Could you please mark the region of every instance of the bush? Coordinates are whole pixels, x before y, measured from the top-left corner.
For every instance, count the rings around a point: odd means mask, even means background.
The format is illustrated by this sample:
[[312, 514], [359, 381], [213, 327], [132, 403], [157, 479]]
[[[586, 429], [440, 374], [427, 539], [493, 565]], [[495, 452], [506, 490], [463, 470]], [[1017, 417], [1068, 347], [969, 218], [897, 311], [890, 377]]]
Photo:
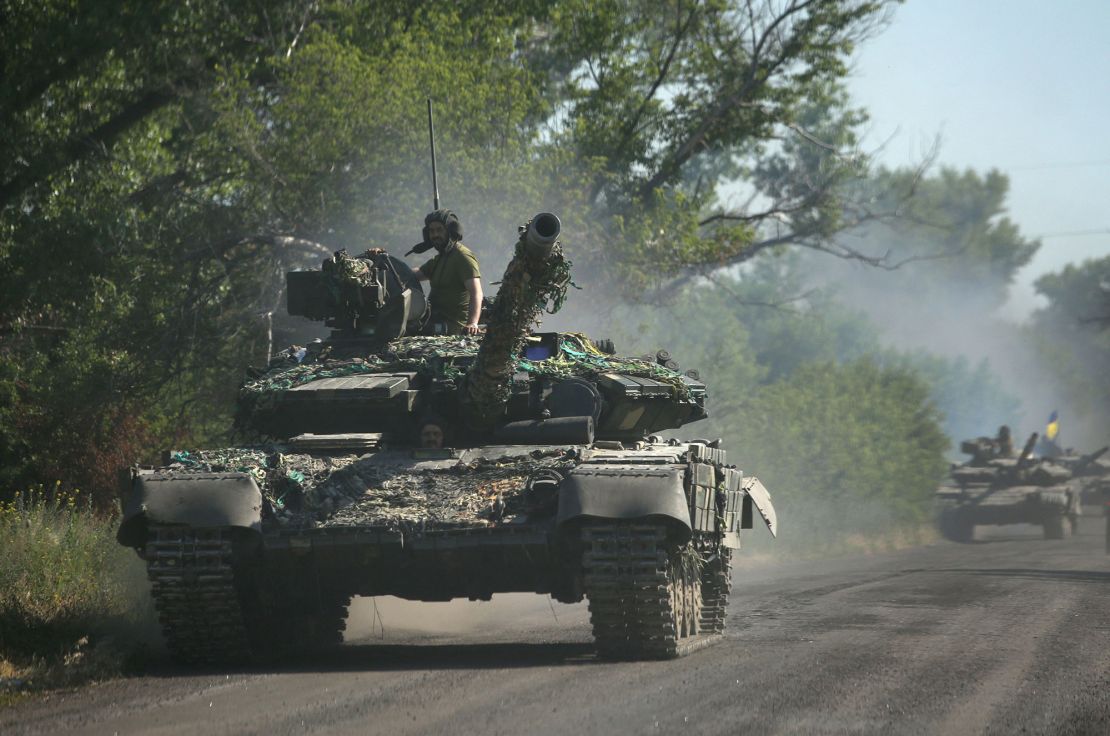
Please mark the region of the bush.
[[52, 686], [81, 679], [116, 674], [130, 656], [147, 644], [132, 632], [145, 630], [142, 625], [154, 619], [142, 580], [142, 564], [130, 551], [118, 545], [114, 538], [114, 519], [95, 513], [89, 500], [76, 492], [64, 492], [57, 486], [49, 491], [42, 488], [15, 494], [14, 500], [0, 505], [0, 660], [6, 661], [8, 672], [18, 672], [39, 686]]

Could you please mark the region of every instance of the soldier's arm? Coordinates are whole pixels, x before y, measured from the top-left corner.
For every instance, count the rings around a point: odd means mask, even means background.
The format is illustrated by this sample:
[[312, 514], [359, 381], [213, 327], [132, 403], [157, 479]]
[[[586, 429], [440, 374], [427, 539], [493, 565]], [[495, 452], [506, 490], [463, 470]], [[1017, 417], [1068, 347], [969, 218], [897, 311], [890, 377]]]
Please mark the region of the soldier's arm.
[[424, 273], [420, 268], [414, 268], [413, 273], [419, 281], [429, 281], [429, 276]]
[[469, 297], [468, 315], [466, 329], [467, 334], [476, 334], [478, 330], [478, 321], [480, 317], [483, 295], [482, 287], [480, 278], [475, 277], [467, 280], [465, 284]]

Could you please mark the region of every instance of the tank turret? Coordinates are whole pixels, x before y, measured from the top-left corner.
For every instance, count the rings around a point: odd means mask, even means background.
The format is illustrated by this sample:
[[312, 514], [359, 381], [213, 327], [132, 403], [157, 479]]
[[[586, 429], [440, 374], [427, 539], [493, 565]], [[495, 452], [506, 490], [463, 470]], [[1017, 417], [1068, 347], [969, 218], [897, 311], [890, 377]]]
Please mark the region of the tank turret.
[[666, 350], [641, 358], [617, 357], [609, 340], [604, 351], [581, 333], [531, 332], [541, 312], [560, 309], [570, 282], [570, 268], [558, 241], [562, 224], [553, 213], [539, 213], [520, 229], [514, 252], [486, 318], [484, 337], [420, 335], [427, 322], [427, 299], [408, 265], [377, 250], [355, 257], [340, 250], [318, 270], [288, 273], [289, 314], [322, 321], [333, 329], [328, 339], [279, 353], [266, 370], [242, 386], [237, 424], [249, 433], [281, 440], [303, 434], [380, 433], [395, 443], [414, 442], [420, 417], [433, 413], [453, 427], [456, 443], [472, 445], [492, 441], [526, 444], [561, 442], [587, 444], [595, 440], [632, 441], [706, 417], [706, 390], [694, 371], [683, 374]]

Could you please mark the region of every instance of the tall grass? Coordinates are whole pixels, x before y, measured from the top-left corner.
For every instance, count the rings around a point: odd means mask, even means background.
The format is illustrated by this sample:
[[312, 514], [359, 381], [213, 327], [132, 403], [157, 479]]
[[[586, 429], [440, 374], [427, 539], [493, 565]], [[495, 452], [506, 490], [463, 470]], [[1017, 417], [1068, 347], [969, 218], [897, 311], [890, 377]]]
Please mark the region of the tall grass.
[[16, 493], [13, 500], [0, 505], [0, 669], [38, 686], [48, 687], [118, 673], [126, 661], [150, 641], [148, 623], [154, 620], [148, 600], [141, 561], [130, 551], [118, 545], [114, 538], [115, 520], [95, 513], [89, 499], [57, 487]]

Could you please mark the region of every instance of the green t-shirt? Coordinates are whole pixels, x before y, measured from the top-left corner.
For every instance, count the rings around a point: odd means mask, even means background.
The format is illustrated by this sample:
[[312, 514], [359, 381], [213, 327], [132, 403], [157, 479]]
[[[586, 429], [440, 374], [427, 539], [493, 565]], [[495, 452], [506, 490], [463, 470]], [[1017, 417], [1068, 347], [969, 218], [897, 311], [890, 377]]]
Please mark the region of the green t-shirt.
[[437, 254], [419, 267], [422, 274], [428, 276], [430, 285], [430, 302], [434, 319], [440, 319], [447, 323], [452, 332], [461, 332], [466, 325], [470, 300], [466, 285], [469, 280], [480, 276], [478, 260], [472, 251], [459, 242], [452, 250], [445, 255]]

